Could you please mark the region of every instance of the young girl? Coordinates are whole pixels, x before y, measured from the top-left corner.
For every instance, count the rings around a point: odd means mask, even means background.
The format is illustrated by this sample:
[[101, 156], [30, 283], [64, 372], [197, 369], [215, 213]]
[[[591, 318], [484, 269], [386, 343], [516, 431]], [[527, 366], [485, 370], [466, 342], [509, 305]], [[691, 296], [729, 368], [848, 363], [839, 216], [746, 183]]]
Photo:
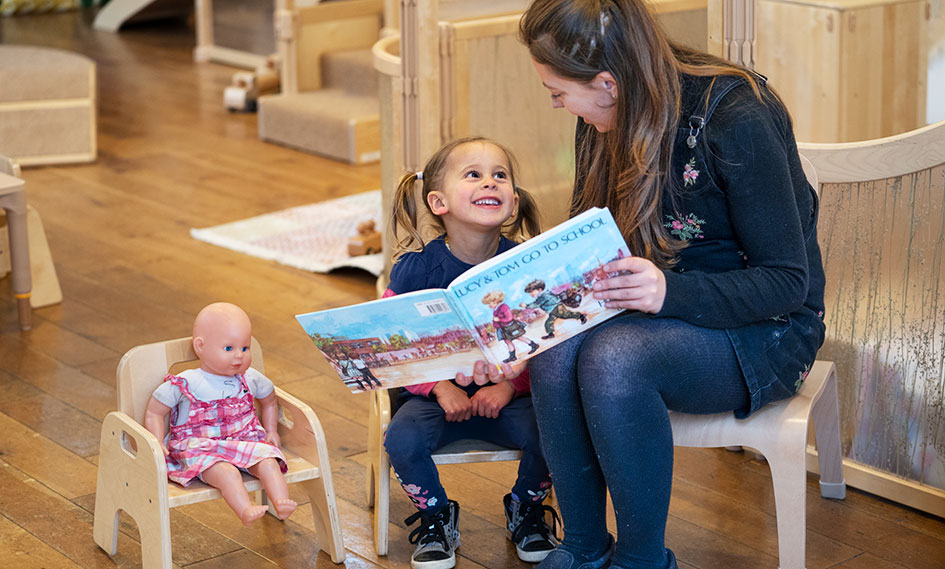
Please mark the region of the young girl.
[[[260, 479], [280, 518], [285, 520], [298, 506], [288, 498], [287, 485], [283, 475], [287, 468], [277, 431], [278, 411], [272, 381], [251, 367], [251, 323], [245, 312], [231, 303], [214, 303], [199, 311], [193, 326], [193, 346], [200, 363], [199, 368], [168, 376], [154, 392], [146, 410], [144, 424], [161, 442], [167, 461], [168, 478], [187, 487], [195, 477], [220, 490], [226, 502], [246, 526], [265, 514], [268, 507], [252, 503], [242, 481], [241, 470], [245, 470]], [[262, 423], [255, 417], [254, 398], [260, 400]], [[170, 415], [170, 432], [166, 435], [166, 418]]]
[[518, 340], [527, 344], [530, 349], [529, 354], [533, 353], [539, 349], [539, 345], [525, 334], [525, 326], [523, 322], [515, 318], [510, 307], [504, 303], [504, 293], [498, 289], [484, 295], [481, 302], [493, 309], [493, 323], [497, 340], [504, 340], [510, 355], [502, 362], [509, 363], [517, 359], [514, 341]]
[[[504, 501], [510, 539], [515, 543], [519, 558], [533, 563], [541, 560], [558, 544], [545, 520], [545, 512], [552, 509], [541, 504], [550, 490], [550, 476], [540, 451], [527, 371], [508, 381], [479, 386], [478, 378], [483, 375], [480, 361], [476, 371], [477, 381], [471, 384], [463, 373], [458, 378], [407, 387], [385, 436], [385, 446], [398, 479], [419, 511], [404, 520], [409, 525], [421, 521], [408, 538], [416, 546], [411, 562], [414, 569], [449, 569], [455, 565], [455, 549], [460, 545], [458, 528], [459, 504], [446, 496], [430, 452], [452, 441], [464, 438], [482, 439], [523, 451], [516, 482]], [[442, 288], [467, 269], [517, 245], [502, 233], [517, 237], [524, 232], [533, 236], [540, 231], [535, 203], [529, 195], [515, 184], [514, 161], [508, 149], [484, 138], [467, 138], [448, 143], [431, 157], [422, 172], [407, 174], [401, 179], [393, 203], [394, 236], [405, 229], [408, 235], [399, 241], [399, 249], [413, 248], [399, 257], [391, 272], [388, 296], [426, 288]], [[420, 183], [422, 203], [444, 232], [424, 246], [418, 228], [418, 198], [414, 188]]]

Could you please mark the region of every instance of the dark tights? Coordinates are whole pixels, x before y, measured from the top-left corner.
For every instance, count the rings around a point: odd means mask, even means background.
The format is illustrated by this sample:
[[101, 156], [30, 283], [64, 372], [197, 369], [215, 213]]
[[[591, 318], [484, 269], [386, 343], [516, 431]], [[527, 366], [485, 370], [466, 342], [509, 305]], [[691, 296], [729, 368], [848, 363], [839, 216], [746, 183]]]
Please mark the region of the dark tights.
[[531, 365], [533, 399], [546, 461], [550, 469], [565, 528], [563, 547], [579, 558], [590, 559], [601, 554], [608, 542], [605, 520], [605, 493], [609, 488], [617, 519], [617, 544], [612, 563], [626, 569], [672, 568], [664, 543], [672, 480], [673, 442], [667, 408], [690, 413], [715, 413], [748, 407], [750, 396], [725, 330], [700, 328], [675, 319], [661, 319], [632, 314], [615, 318], [536, 357]]

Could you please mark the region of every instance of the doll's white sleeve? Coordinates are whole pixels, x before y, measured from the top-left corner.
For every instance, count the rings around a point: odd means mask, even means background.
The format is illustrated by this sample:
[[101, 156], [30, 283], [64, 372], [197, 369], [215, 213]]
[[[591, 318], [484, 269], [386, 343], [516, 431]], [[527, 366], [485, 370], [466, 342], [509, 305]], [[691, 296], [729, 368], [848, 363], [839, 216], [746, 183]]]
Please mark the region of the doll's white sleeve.
[[272, 394], [274, 390], [274, 386], [271, 380], [254, 368], [249, 368], [244, 375], [246, 382], [254, 398], [258, 399], [262, 399]]
[[169, 381], [164, 381], [151, 395], [159, 402], [171, 408], [177, 407], [181, 401], [183, 397], [180, 389]]

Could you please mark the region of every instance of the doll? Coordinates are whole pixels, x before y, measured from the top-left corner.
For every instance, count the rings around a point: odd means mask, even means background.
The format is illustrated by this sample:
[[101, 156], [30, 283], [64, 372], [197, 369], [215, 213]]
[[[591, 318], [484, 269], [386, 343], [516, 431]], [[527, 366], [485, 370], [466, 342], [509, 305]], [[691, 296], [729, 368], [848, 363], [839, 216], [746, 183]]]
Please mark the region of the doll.
[[[241, 471], [245, 471], [260, 479], [280, 519], [285, 519], [297, 508], [297, 503], [289, 499], [286, 481], [283, 476], [287, 468], [277, 431], [278, 409], [272, 381], [251, 367], [251, 323], [246, 313], [237, 306], [227, 303], [213, 303], [198, 312], [193, 325], [193, 346], [201, 367], [166, 377], [164, 383], [153, 392], [145, 414], [145, 427], [157, 437], [167, 460], [168, 478], [185, 486], [197, 478], [221, 491], [226, 502], [239, 517], [245, 526], [265, 515], [268, 507], [252, 503], [242, 481]], [[256, 417], [253, 398], [260, 400], [261, 421]], [[166, 418], [170, 415], [169, 432], [166, 433]]]

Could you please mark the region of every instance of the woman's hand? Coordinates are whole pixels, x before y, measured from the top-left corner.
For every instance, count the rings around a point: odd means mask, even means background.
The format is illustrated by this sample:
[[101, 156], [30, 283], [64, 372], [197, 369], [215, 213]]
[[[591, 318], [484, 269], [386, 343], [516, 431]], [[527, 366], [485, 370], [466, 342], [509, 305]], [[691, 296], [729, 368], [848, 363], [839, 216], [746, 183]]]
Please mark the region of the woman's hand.
[[441, 381], [436, 384], [431, 392], [435, 395], [437, 402], [445, 412], [447, 422], [460, 422], [468, 420], [472, 415], [472, 405], [470, 400], [465, 392], [448, 381]]
[[650, 261], [641, 257], [628, 257], [605, 264], [603, 268], [607, 273], [620, 273], [616, 276], [595, 282], [593, 286], [593, 295], [595, 299], [604, 300], [606, 308], [625, 308], [648, 313], [658, 313], [662, 308], [666, 293], [666, 283], [664, 273]]
[[475, 363], [472, 376], [467, 376], [461, 372], [457, 374], [456, 379], [457, 384], [464, 386], [474, 383], [477, 385], [485, 385], [489, 383], [500, 383], [514, 378], [521, 374], [527, 365], [526, 361], [518, 361], [512, 365], [503, 362], [498, 369], [484, 360], [480, 360]]

